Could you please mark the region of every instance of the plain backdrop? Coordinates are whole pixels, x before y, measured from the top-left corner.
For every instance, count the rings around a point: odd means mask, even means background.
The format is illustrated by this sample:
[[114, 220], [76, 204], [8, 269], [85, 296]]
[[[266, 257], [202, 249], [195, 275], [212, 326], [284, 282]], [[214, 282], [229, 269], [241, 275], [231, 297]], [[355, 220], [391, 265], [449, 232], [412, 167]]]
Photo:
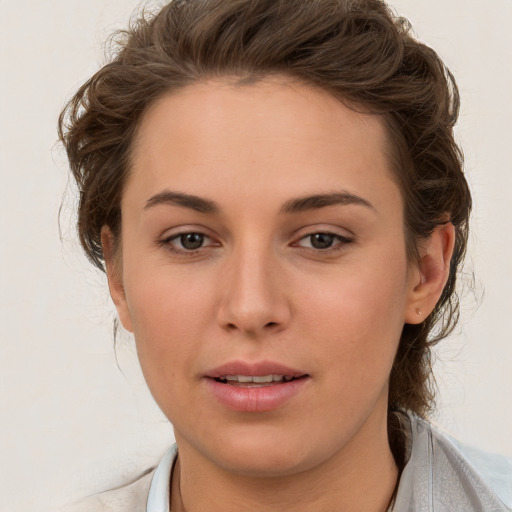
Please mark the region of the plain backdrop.
[[[74, 192], [67, 182], [67, 168], [62, 149], [56, 145], [56, 120], [65, 100], [104, 62], [103, 43], [112, 30], [125, 26], [137, 0], [0, 0], [0, 411], [0, 512], [52, 511], [81, 496], [122, 484], [155, 463], [172, 441], [172, 429], [153, 402], [142, 380], [131, 336], [123, 333], [118, 340], [117, 361], [113, 346], [112, 321], [114, 316], [103, 275], [92, 269], [81, 253], [73, 229]], [[463, 104], [457, 135], [465, 151], [467, 172], [475, 200], [467, 273], [476, 275], [475, 293], [465, 293], [461, 328], [438, 348], [435, 368], [440, 389], [438, 412], [434, 420], [458, 438], [488, 450], [512, 455], [512, 344], [510, 323], [512, 319], [512, 204], [512, 0], [395, 0], [392, 4], [412, 22], [416, 35], [439, 51], [459, 81]], [[58, 212], [62, 201], [61, 239], [59, 233]]]

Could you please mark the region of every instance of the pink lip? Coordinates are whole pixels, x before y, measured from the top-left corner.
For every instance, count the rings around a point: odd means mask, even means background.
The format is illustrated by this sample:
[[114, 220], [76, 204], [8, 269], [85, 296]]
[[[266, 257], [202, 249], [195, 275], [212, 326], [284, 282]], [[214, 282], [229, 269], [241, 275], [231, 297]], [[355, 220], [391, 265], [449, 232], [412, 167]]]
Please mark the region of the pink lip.
[[[309, 381], [310, 377], [306, 372], [290, 368], [281, 364], [267, 361], [255, 363], [250, 363], [235, 361], [220, 366], [206, 373], [205, 380], [209, 392], [224, 406], [232, 410], [243, 412], [264, 412], [276, 409], [284, 405], [299, 393]], [[259, 387], [244, 387], [223, 383], [215, 379], [229, 375], [263, 376], [274, 374], [296, 378], [288, 382], [277, 382]]]
[[268, 361], [263, 361], [251, 363], [240, 361], [232, 361], [215, 368], [206, 373], [206, 377], [209, 377], [213, 379], [229, 375], [263, 376], [271, 374], [275, 374], [293, 377], [300, 377], [308, 374], [306, 372], [288, 367], [279, 363]]

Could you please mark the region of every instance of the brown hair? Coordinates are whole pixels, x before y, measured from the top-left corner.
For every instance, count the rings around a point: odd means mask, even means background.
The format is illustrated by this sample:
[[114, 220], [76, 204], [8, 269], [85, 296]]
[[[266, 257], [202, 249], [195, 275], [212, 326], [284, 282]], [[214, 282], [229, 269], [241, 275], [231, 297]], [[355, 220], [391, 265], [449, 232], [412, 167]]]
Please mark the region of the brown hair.
[[436, 226], [448, 220], [455, 225], [456, 239], [448, 282], [434, 310], [422, 324], [404, 326], [390, 381], [390, 409], [407, 409], [424, 416], [434, 404], [431, 380], [431, 346], [450, 333], [458, 319], [458, 299], [455, 291], [456, 277], [465, 253], [471, 197], [462, 169], [462, 155], [453, 138], [453, 127], [458, 117], [459, 97], [454, 79], [435, 52], [412, 37], [407, 20], [396, 17], [381, 0], [173, 0], [154, 15], [143, 14], [128, 30], [118, 34], [117, 50], [111, 60], [81, 87], [62, 112], [59, 121], [59, 135], [66, 148], [71, 168], [79, 188], [78, 229], [80, 240], [90, 260], [102, 270], [104, 262], [100, 237], [101, 226], [108, 225], [115, 235], [119, 235], [121, 219], [120, 202], [127, 175], [130, 171], [130, 149], [142, 115], [160, 95], [200, 80], [220, 76], [234, 76], [242, 83], [251, 83], [272, 74], [284, 74], [329, 92], [348, 104], [382, 116], [390, 136], [393, 169], [403, 195], [407, 247], [410, 259], [415, 258], [418, 241], [429, 236]]

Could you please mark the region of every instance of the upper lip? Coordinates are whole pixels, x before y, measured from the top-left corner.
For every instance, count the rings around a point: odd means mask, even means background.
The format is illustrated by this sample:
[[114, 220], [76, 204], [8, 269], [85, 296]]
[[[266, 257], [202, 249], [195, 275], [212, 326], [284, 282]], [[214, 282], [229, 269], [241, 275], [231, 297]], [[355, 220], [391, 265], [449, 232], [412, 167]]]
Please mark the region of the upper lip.
[[273, 374], [298, 378], [307, 375], [307, 373], [303, 371], [289, 367], [280, 363], [269, 361], [250, 362], [240, 361], [231, 361], [217, 367], [208, 371], [204, 376], [215, 379], [229, 375], [262, 376]]

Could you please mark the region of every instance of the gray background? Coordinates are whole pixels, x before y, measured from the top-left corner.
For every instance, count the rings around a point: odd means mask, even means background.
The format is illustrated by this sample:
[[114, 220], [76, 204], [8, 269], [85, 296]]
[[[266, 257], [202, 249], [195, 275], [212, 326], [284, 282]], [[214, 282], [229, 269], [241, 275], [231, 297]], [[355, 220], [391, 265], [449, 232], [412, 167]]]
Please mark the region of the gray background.
[[[0, 410], [0, 511], [55, 511], [65, 502], [124, 482], [155, 462], [172, 440], [172, 429], [158, 411], [144, 385], [138, 366], [132, 340], [125, 334], [119, 338], [117, 356], [122, 372], [116, 366], [111, 328], [114, 313], [103, 276], [92, 269], [80, 252], [73, 230], [74, 189], [67, 183], [66, 163], [61, 149], [56, 145], [56, 118], [67, 97], [103, 63], [103, 42], [114, 29], [124, 26], [137, 2], [133, 0], [61, 0], [33, 1], [0, 0]], [[510, 396], [512, 392], [512, 345], [510, 323], [512, 316], [511, 228], [512, 154], [512, 1], [396, 0], [392, 4], [412, 21], [416, 34], [439, 52], [459, 80], [463, 104], [457, 135], [464, 148], [475, 207], [467, 271], [477, 274], [476, 297], [466, 293], [461, 328], [439, 347], [436, 369], [440, 388], [438, 412], [435, 421], [461, 439], [486, 449], [512, 455], [512, 419]], [[63, 196], [62, 226], [63, 242], [59, 241], [58, 210]]]

